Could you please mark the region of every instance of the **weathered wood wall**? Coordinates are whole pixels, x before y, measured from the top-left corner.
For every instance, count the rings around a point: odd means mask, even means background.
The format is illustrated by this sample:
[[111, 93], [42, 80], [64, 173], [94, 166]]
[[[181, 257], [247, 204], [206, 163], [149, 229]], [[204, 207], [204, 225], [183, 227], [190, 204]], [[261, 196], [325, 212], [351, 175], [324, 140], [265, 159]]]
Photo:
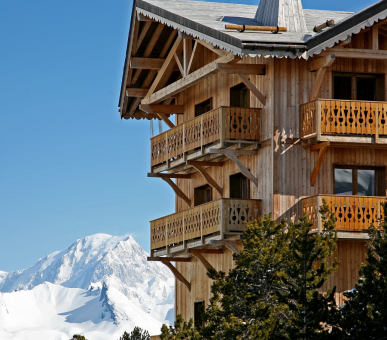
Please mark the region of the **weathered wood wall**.
[[[176, 263], [176, 267], [191, 284], [191, 293], [180, 281], [176, 281], [175, 303], [176, 307], [175, 311], [176, 315], [181, 313], [185, 320], [188, 320], [194, 316], [194, 302], [199, 301], [205, 301], [205, 308], [207, 308], [211, 294], [211, 287], [212, 281], [208, 278], [206, 269], [202, 263], [194, 257], [191, 263]], [[210, 254], [202, 254], [217, 271], [223, 271], [227, 273], [233, 266], [232, 252], [226, 248], [222, 255]]]

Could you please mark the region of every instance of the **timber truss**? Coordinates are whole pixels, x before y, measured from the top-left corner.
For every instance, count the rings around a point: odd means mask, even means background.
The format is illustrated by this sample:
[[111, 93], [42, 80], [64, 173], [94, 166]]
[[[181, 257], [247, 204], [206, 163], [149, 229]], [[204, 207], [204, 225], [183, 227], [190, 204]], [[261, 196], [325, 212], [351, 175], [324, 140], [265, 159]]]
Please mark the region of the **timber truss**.
[[[124, 82], [124, 94], [121, 98], [121, 116], [127, 119], [132, 118], [161, 119], [171, 128], [175, 126], [169, 118], [173, 114], [184, 114], [184, 107], [178, 104], [175, 95], [197, 83], [209, 76], [218, 72], [238, 75], [242, 81], [258, 99], [262, 104], [266, 106], [266, 98], [247, 77], [248, 74], [265, 75], [266, 71], [265, 65], [247, 64], [237, 64], [241, 58], [223, 50], [215, 47], [208, 43], [194, 38], [141, 15], [137, 15], [134, 21], [126, 64], [127, 70]], [[199, 57], [203, 53], [203, 49], [212, 52], [212, 56], [207, 64], [203, 65]]]

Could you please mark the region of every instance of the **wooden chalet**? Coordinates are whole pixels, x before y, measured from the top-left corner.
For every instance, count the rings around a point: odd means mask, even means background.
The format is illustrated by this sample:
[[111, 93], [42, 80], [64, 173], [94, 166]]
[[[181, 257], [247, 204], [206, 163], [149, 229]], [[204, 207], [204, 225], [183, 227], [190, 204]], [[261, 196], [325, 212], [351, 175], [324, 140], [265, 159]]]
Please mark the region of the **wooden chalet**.
[[161, 119], [171, 128], [151, 139], [150, 162], [149, 176], [165, 180], [176, 194], [176, 213], [150, 222], [151, 261], [160, 261], [169, 267], [176, 277], [176, 314], [181, 313], [185, 319], [194, 318], [197, 325], [201, 322], [196, 311], [209, 301], [211, 281], [206, 276], [207, 267], [228, 272], [233, 265], [232, 254], [241, 248], [241, 236], [246, 223], [271, 212], [274, 218], [296, 219], [306, 211], [317, 233], [321, 228], [318, 208], [324, 198], [337, 218], [339, 270], [331, 276], [325, 288], [337, 285], [337, 301], [342, 303], [342, 292], [353, 287], [361, 264], [365, 259], [366, 228], [382, 218], [381, 203], [386, 195], [387, 138], [387, 1], [383, 0], [357, 13], [303, 9], [300, 0], [261, 0], [259, 6], [176, 0], [134, 0], [119, 106], [121, 115], [125, 119]]

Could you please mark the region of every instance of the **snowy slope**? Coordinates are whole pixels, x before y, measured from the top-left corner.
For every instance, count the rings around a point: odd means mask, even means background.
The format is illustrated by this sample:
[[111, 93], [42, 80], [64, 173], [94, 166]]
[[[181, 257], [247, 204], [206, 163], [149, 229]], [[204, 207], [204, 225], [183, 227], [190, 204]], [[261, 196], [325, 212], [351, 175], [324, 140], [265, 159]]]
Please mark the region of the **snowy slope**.
[[[1, 332], [7, 332], [13, 336], [21, 336], [24, 326], [17, 329], [9, 328], [13, 319], [4, 310], [10, 307], [18, 309], [18, 301], [25, 301], [19, 297], [24, 295], [29, 302], [28, 309], [31, 316], [40, 315], [39, 306], [34, 306], [39, 300], [35, 295], [42, 291], [53, 304], [45, 306], [51, 311], [50, 316], [43, 314], [42, 318], [36, 321], [37, 325], [42, 320], [56, 320], [50, 329], [51, 321], [46, 323], [47, 332], [56, 331], [61, 332], [61, 328], [55, 329], [55, 322], [69, 322], [82, 330], [89, 321], [98, 332], [98, 327], [105, 329], [107, 324], [117, 330], [124, 326], [129, 332], [134, 326], [141, 319], [148, 330], [155, 329], [157, 334], [162, 323], [172, 323], [173, 319], [174, 289], [174, 278], [169, 269], [159, 263], [145, 261], [148, 255], [136, 242], [131, 236], [112, 236], [104, 234], [97, 234], [78, 240], [65, 250], [52, 253], [41, 259], [28, 269], [8, 273], [0, 272], [0, 293], [4, 300], [0, 300], [0, 339], [7, 338]], [[84, 298], [68, 298], [70, 302], [66, 305], [61, 302], [56, 303], [56, 294], [64, 295], [78, 294]], [[61, 313], [68, 313], [79, 308], [79, 312], [75, 318], [57, 319]], [[86, 299], [85, 294], [96, 296], [93, 301], [100, 304], [98, 308]], [[41, 335], [42, 328], [37, 326], [37, 332]], [[81, 318], [82, 312], [86, 317], [86, 321]], [[77, 303], [89, 307], [78, 307]], [[97, 313], [88, 315], [89, 310]], [[4, 302], [5, 295], [10, 302]], [[53, 296], [49, 299], [50, 291]], [[83, 324], [76, 326], [79, 321]], [[51, 339], [53, 335], [47, 333]]]
[[[107, 289], [103, 295], [101, 290], [90, 291], [76, 288], [69, 288], [49, 283], [45, 283], [35, 287], [31, 290], [8, 293], [0, 293], [0, 339], [29, 340], [48, 339], [69, 340], [73, 334], [84, 334], [87, 339], [98, 340], [117, 340], [125, 330], [130, 330], [137, 326], [147, 329], [153, 334], [158, 334], [162, 324], [136, 306], [120, 292], [113, 288]], [[115, 324], [106, 305], [106, 300], [115, 305], [115, 312], [120, 319], [119, 325]]]

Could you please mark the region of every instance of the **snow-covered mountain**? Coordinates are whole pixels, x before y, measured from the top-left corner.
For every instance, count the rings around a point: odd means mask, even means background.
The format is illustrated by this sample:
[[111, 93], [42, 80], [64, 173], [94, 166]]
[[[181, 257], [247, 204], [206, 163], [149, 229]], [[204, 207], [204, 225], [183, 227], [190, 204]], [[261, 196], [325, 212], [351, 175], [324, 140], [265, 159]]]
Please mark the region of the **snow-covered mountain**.
[[[120, 237], [103, 234], [97, 234], [78, 240], [65, 250], [47, 255], [28, 269], [8, 273], [0, 272], [0, 321], [0, 339], [3, 331], [10, 332], [1, 326], [11, 323], [12, 318], [10, 310], [18, 310], [17, 302], [21, 299], [31, 302], [31, 312], [34, 308], [34, 303], [39, 301], [35, 294], [46, 296], [51, 305], [48, 309], [58, 312], [56, 317], [71, 312], [71, 308], [75, 308], [77, 317], [70, 318], [74, 323], [90, 321], [94, 325], [104, 328], [113, 324], [115, 329], [123, 327], [129, 331], [141, 322], [148, 330], [160, 329], [161, 323], [173, 321], [174, 279], [168, 268], [158, 263], [146, 261], [147, 254], [130, 235]], [[48, 297], [51, 293], [62, 297], [73, 294], [77, 296], [74, 300], [74, 305], [61, 302], [61, 298]], [[82, 300], [86, 306], [94, 306], [89, 310], [96, 314], [87, 315], [88, 307], [76, 307]], [[69, 322], [69, 316], [62, 322]]]

